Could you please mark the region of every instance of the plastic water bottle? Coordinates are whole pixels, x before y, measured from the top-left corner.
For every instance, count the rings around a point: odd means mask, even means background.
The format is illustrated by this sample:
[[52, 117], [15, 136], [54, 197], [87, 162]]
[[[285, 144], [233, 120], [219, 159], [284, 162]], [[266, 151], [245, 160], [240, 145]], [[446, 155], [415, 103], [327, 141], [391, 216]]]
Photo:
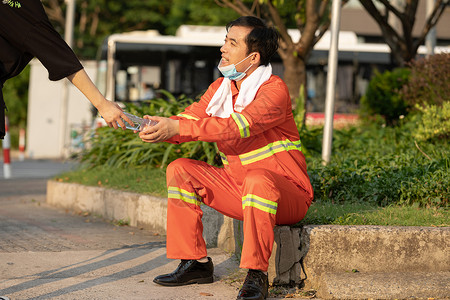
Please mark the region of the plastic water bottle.
[[146, 126], [153, 126], [157, 124], [158, 122], [152, 120], [146, 119], [141, 118], [129, 113], [125, 112], [124, 113], [133, 123], [134, 124], [130, 124], [124, 120], [124, 122], [126, 126], [126, 128], [132, 130], [139, 131], [143, 130]]

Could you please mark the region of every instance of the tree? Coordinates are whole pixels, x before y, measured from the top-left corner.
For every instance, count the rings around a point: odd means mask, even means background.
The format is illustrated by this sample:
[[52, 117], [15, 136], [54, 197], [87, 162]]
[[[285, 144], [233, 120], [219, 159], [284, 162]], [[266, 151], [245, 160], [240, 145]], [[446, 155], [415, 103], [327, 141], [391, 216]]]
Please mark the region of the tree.
[[[234, 0], [215, 0], [218, 5], [233, 9], [241, 15], [250, 15], [260, 17], [264, 19], [271, 25], [276, 27], [281, 36], [280, 45], [278, 52], [283, 62], [284, 70], [284, 80], [288, 87], [291, 97], [295, 99], [302, 95], [306, 100], [306, 89], [301, 87], [306, 87], [306, 70], [305, 66], [308, 58], [314, 46], [320, 39], [328, 29], [330, 24], [330, 1], [308, 0], [285, 1], [283, 0], [256, 0], [252, 1]], [[301, 35], [299, 41], [294, 41], [287, 31], [290, 26], [294, 27], [300, 31]], [[304, 92], [300, 96], [300, 90]], [[344, 0], [343, 4], [348, 2]]]
[[[94, 58], [101, 43], [109, 34], [137, 30], [157, 29], [161, 34], [175, 34], [178, 27], [184, 24], [207, 25], [217, 25], [224, 26], [229, 21], [238, 17], [237, 13], [231, 10], [225, 11], [211, 0], [197, 0], [193, 1], [179, 0], [149, 0], [145, 1], [137, 0], [122, 1], [118, 0], [76, 0], [75, 42], [73, 48], [78, 55], [83, 58]], [[64, 0], [43, 0], [42, 2], [50, 19], [57, 30], [62, 34], [64, 30], [66, 5]]]
[[28, 65], [19, 75], [8, 80], [6, 82], [3, 89], [3, 94], [7, 108], [7, 114], [9, 118], [10, 126], [15, 127], [25, 128], [27, 121], [28, 94], [28, 90], [30, 73], [30, 68]]
[[[161, 33], [165, 33], [166, 24], [173, 0], [164, 1], [154, 0], [148, 0], [144, 1], [138, 0], [117, 1], [95, 0], [78, 0], [76, 3], [76, 17], [75, 36], [73, 48], [78, 55], [82, 58], [94, 58], [101, 43], [107, 36], [114, 33], [141, 30], [156, 29]], [[43, 0], [42, 2], [50, 19], [57, 30], [62, 34], [64, 30], [65, 22], [65, 7], [64, 0]]]
[[197, 25], [224, 26], [229, 22], [239, 17], [239, 15], [235, 11], [217, 6], [212, 0], [193, 0], [189, 1], [183, 0], [172, 0], [172, 4], [170, 12], [166, 19], [166, 34], [175, 34], [178, 27], [184, 24]]
[[[437, 23], [445, 8], [450, 2], [449, 0], [436, 0], [433, 10], [427, 18], [419, 36], [414, 38], [412, 32], [416, 19], [415, 18], [418, 6], [418, 0], [414, 0], [398, 1], [398, 5], [393, 4], [394, 1], [384, 0], [359, 0], [367, 11], [374, 19], [378, 24], [384, 38], [391, 49], [392, 56], [395, 64], [401, 66], [415, 58], [419, 46], [424, 43], [425, 38], [429, 32]], [[397, 18], [401, 25], [397, 28], [389, 22], [389, 17], [392, 13]], [[383, 5], [381, 9], [378, 9], [375, 3]]]

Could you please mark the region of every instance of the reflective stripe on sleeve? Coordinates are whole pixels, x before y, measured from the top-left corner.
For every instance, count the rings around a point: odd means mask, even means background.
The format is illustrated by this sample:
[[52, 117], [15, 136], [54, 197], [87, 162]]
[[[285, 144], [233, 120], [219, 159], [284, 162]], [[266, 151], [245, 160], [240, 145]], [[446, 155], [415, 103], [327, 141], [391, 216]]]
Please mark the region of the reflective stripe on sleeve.
[[181, 114], [177, 114], [177, 116], [186, 118], [187, 119], [195, 120], [199, 120], [199, 118], [186, 114], [185, 114], [179, 113]]
[[251, 194], [247, 194], [246, 196], [242, 197], [242, 208], [245, 209], [245, 207], [253, 207], [262, 211], [273, 214], [276, 214], [277, 210], [277, 202], [271, 201], [255, 195]]
[[249, 124], [247, 120], [242, 114], [236, 113], [232, 113], [231, 116], [237, 125], [239, 129], [241, 138], [246, 138], [250, 136]]
[[256, 162], [271, 156], [279, 152], [285, 151], [296, 150], [301, 151], [301, 144], [300, 140], [292, 142], [289, 140], [285, 140], [281, 141], [277, 141], [255, 150], [249, 152], [244, 154], [239, 155], [242, 165], [245, 165]]
[[168, 189], [168, 198], [179, 199], [187, 203], [193, 204], [199, 206], [202, 202], [200, 201], [201, 197], [194, 193], [189, 192], [183, 189], [176, 187], [169, 186]]
[[222, 161], [223, 165], [229, 165], [229, 163], [225, 154], [219, 151], [220, 157]]

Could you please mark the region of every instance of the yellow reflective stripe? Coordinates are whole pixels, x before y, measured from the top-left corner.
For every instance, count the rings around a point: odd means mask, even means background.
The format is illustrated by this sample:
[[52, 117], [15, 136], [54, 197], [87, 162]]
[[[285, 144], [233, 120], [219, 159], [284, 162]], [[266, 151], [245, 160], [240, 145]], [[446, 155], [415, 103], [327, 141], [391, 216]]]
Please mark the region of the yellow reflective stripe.
[[247, 196], [242, 197], [242, 208], [245, 209], [245, 207], [253, 207], [258, 209], [272, 214], [276, 214], [277, 210], [277, 202], [271, 201], [263, 198], [256, 195], [250, 194], [245, 195]]
[[227, 158], [225, 154], [219, 151], [220, 157], [222, 161], [222, 162], [224, 165], [228, 165], [229, 164]]
[[237, 125], [239, 129], [241, 138], [246, 138], [250, 136], [250, 131], [249, 126], [250, 126], [247, 120], [242, 114], [236, 113], [232, 113], [231, 116]]
[[199, 201], [200, 197], [197, 194], [189, 192], [183, 189], [181, 189], [177, 187], [168, 187], [168, 198], [180, 199], [181, 200], [188, 203], [200, 206], [200, 205], [203, 202]]
[[277, 141], [260, 148], [241, 155], [239, 155], [242, 165], [245, 165], [256, 162], [271, 156], [277, 153], [284, 151], [297, 150], [301, 151], [301, 144], [300, 140], [292, 142], [289, 140], [285, 140], [283, 141]]
[[186, 114], [181, 113], [176, 115], [182, 117], [189, 119], [195, 120], [199, 120], [199, 118]]

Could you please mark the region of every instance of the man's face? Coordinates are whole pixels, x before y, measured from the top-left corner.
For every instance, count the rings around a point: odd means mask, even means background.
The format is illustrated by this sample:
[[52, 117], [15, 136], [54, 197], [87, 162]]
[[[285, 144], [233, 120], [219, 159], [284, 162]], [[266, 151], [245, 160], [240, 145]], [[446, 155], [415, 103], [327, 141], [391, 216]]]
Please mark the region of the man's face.
[[239, 26], [232, 26], [229, 30], [226, 36], [224, 45], [222, 46], [220, 50], [222, 53], [222, 66], [226, 66], [232, 64], [237, 64], [236, 70], [240, 72], [244, 71], [250, 64], [250, 58], [242, 63], [238, 64], [238, 63], [244, 59], [248, 56], [248, 49], [246, 44], [245, 39], [250, 32], [251, 32], [251, 28]]

